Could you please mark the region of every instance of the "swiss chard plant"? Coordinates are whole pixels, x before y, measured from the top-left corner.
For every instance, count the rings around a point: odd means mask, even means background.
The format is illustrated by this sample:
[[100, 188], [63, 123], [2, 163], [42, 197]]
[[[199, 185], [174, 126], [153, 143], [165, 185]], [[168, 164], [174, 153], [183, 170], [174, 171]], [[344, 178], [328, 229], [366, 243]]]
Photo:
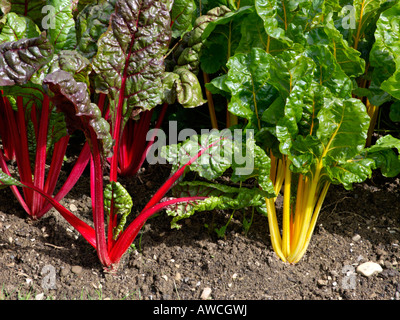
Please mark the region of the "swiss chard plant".
[[[74, 54], [66, 50], [74, 47], [69, 41], [72, 15], [71, 10], [60, 2], [49, 1], [57, 11], [52, 18], [57, 14], [58, 20], [48, 34], [41, 32], [34, 19], [38, 17], [37, 13], [26, 10], [18, 14], [22, 9], [16, 5], [9, 6], [16, 12], [8, 12], [2, 8], [7, 13], [4, 17], [0, 35], [1, 57], [0, 65], [1, 73], [1, 95], [0, 100], [1, 128], [0, 132], [3, 148], [0, 152], [0, 168], [9, 174], [8, 161], [15, 160], [20, 180], [29, 183], [53, 195], [56, 189], [70, 137], [65, 125], [63, 116], [55, 112], [54, 107], [41, 85], [41, 81], [47, 73], [57, 69], [66, 69], [78, 76], [84, 76], [88, 62], [77, 58]], [[14, 185], [11, 189], [24, 210], [34, 219], [42, 217], [51, 207], [48, 202], [38, 194], [26, 189], [22, 192]], [[77, 181], [88, 163], [90, 154], [88, 146], [84, 146], [81, 153], [72, 170], [57, 192], [56, 199], [60, 200], [67, 194]], [[50, 169], [45, 169], [48, 164]]]
[[[126, 228], [127, 217], [131, 210], [133, 202], [130, 195], [118, 181], [120, 155], [127, 150], [120, 151], [129, 141], [123, 133], [128, 122], [142, 116], [148, 123], [150, 111], [157, 105], [177, 102], [190, 107], [196, 107], [201, 100], [198, 96], [200, 90], [198, 84], [192, 88], [192, 83], [196, 84], [196, 80], [188, 70], [176, 70], [165, 72], [164, 60], [170, 44], [171, 34], [171, 24], [170, 14], [172, 3], [168, 1], [120, 0], [113, 3], [113, 10], [102, 2], [99, 7], [85, 7], [82, 14], [102, 9], [109, 14], [109, 21], [106, 28], [100, 23], [92, 36], [83, 40], [83, 35], [87, 36], [88, 26], [82, 25], [78, 30], [81, 37], [77, 44], [78, 51], [71, 52], [75, 62], [90, 61], [88, 65], [82, 66], [86, 73], [82, 74], [67, 65], [62, 68], [53, 62], [41, 76], [41, 88], [47, 99], [63, 117], [68, 134], [72, 134], [77, 130], [82, 130], [85, 136], [90, 159], [91, 192], [93, 216], [93, 227], [80, 219], [60, 204], [59, 200], [43, 187], [28, 180], [12, 178], [7, 170], [2, 170], [0, 180], [3, 186], [20, 187], [53, 206], [96, 250], [101, 263], [105, 268], [114, 270], [122, 257], [147, 219], [160, 210], [176, 203], [185, 202], [189, 203], [204, 199], [196, 195], [167, 200], [163, 199], [171, 187], [184, 172], [186, 167], [190, 165], [215, 145], [224, 141], [219, 139], [201, 147], [155, 194], [137, 217]], [[109, 183], [104, 187], [105, 164], [108, 160], [110, 164]], [[11, 42], [5, 45], [16, 47], [22, 43]], [[67, 53], [61, 50], [59, 56]]]
[[[154, 136], [147, 136], [150, 128], [159, 129], [165, 116], [169, 104], [177, 103], [186, 108], [196, 107], [204, 103], [200, 86], [196, 76], [187, 70], [164, 72], [160, 73], [157, 69], [164, 70], [164, 61], [159, 53], [155, 53], [146, 50], [146, 43], [139, 43], [144, 49], [143, 55], [148, 63], [152, 64], [148, 76], [153, 72], [157, 82], [155, 87], [147, 92], [155, 91], [148, 97], [142, 97], [141, 91], [136, 95], [143, 101], [143, 105], [135, 110], [131, 107], [126, 107], [126, 101], [132, 104], [131, 92], [139, 88], [130, 85], [135, 82], [138, 87], [146, 84], [143, 75], [134, 76], [125, 84], [127, 76], [129, 79], [129, 64], [124, 65], [112, 60], [119, 52], [112, 52], [112, 46], [116, 44], [105, 39], [106, 34], [109, 38], [118, 38], [117, 32], [126, 32], [111, 25], [113, 31], [107, 30], [110, 16], [116, 10], [124, 10], [117, 1], [104, 2], [88, 4], [79, 14], [77, 20], [77, 26], [79, 41], [78, 50], [92, 61], [94, 70], [97, 75], [94, 81], [94, 89], [99, 95], [99, 106], [106, 118], [110, 123], [116, 145], [117, 157], [108, 159], [112, 168], [117, 167], [116, 172], [122, 176], [134, 176], [143, 164], [149, 149], [154, 141]], [[190, 18], [196, 7], [193, 2], [189, 5], [184, 1], [175, 1], [171, 6], [170, 14], [171, 18], [170, 24], [173, 39], [177, 40], [191, 27]], [[171, 36], [155, 40], [165, 49], [167, 44], [171, 45]], [[121, 57], [127, 61], [144, 58], [138, 55], [130, 57]], [[112, 71], [114, 67], [121, 72], [127, 71], [127, 74], [114, 75]], [[120, 97], [124, 103], [117, 104], [117, 93], [121, 93]], [[115, 76], [121, 83], [115, 86], [112, 82]], [[163, 57], [164, 59], [171, 53], [165, 51]], [[159, 61], [153, 61], [154, 54], [158, 56]], [[138, 31], [137, 36], [141, 37], [142, 31]], [[108, 73], [103, 73], [107, 68], [111, 68]], [[156, 117], [154, 126], [152, 126], [154, 116]], [[158, 86], [161, 80], [162, 89]], [[125, 109], [121, 114], [118, 110]], [[115, 176], [115, 169], [111, 175]], [[153, 83], [149, 80], [147, 84]]]
[[[366, 106], [361, 100], [353, 97], [355, 90], [360, 88], [355, 83], [365, 72], [366, 63], [360, 52], [350, 45], [336, 27], [333, 18], [340, 8], [338, 4], [327, 1], [296, 2], [292, 1], [256, 1], [248, 21], [244, 15], [241, 22], [241, 41], [226, 64], [227, 72], [211, 82], [208, 87], [215, 92], [220, 92], [229, 98], [229, 111], [245, 121], [242, 128], [255, 133], [254, 174], [232, 177], [238, 181], [249, 178], [255, 179], [259, 188], [268, 194], [259, 209], [266, 212], [273, 249], [282, 260], [292, 263], [300, 261], [307, 249], [325, 198], [331, 184], [341, 184], [347, 189], [371, 176], [372, 170], [380, 168], [385, 176], [397, 175], [399, 160], [393, 148], [398, 150], [398, 140], [390, 136], [384, 137], [370, 148], [365, 148], [371, 119]], [[275, 200], [281, 192], [283, 196], [282, 222], [278, 223]], [[392, 8], [384, 12], [381, 17], [392, 16], [398, 5], [391, 1]], [[199, 206], [187, 211], [189, 215], [203, 209]], [[361, 45], [363, 28], [356, 33]], [[180, 189], [187, 187], [187, 183], [181, 183]], [[235, 192], [229, 196], [235, 198]]]
[[119, 264], [121, 257], [127, 250], [148, 218], [161, 210], [178, 203], [185, 203], [193, 206], [197, 201], [204, 200], [207, 196], [189, 195], [178, 198], [166, 199], [165, 195], [183, 174], [188, 166], [194, 165], [197, 159], [205, 158], [207, 160], [214, 158], [214, 149], [226, 143], [228, 138], [219, 136], [204, 143], [197, 141], [196, 150], [192, 150], [189, 158], [185, 158], [184, 163], [162, 186], [154, 195], [140, 213], [129, 225], [125, 226], [129, 214], [133, 205], [132, 199], [124, 187], [117, 181], [112, 181], [104, 187], [103, 183], [104, 171], [104, 164], [107, 158], [111, 156], [114, 145], [108, 122], [101, 116], [101, 112], [95, 103], [91, 103], [84, 83], [75, 82], [70, 73], [59, 70], [45, 77], [44, 84], [51, 93], [51, 98], [59, 109], [71, 120], [68, 124], [70, 130], [83, 130], [91, 149], [91, 188], [93, 219], [93, 227], [73, 214], [50, 195], [30, 183], [23, 183], [0, 171], [0, 180], [3, 186], [17, 186], [37, 192], [53, 205], [61, 214], [97, 251], [100, 261], [106, 270], [115, 271]]

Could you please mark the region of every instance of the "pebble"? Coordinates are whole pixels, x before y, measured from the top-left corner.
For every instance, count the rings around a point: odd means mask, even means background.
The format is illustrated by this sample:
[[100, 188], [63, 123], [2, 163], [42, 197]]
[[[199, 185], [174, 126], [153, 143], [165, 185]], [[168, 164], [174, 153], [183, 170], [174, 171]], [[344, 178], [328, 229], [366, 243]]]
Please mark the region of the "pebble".
[[377, 263], [370, 261], [368, 262], [366, 262], [358, 266], [356, 270], [357, 272], [357, 273], [361, 274], [367, 277], [377, 274], [383, 271], [382, 267]]
[[71, 212], [75, 212], [79, 210], [78, 209], [76, 205], [72, 203], [69, 207]]
[[319, 279], [317, 282], [319, 286], [327, 286], [328, 284], [328, 280]]
[[76, 274], [80, 274], [83, 270], [84, 269], [80, 266], [72, 266], [71, 269], [72, 272]]
[[39, 293], [41, 294], [37, 294], [35, 297], [35, 300], [43, 300], [44, 298], [44, 293]]
[[203, 289], [202, 293], [200, 298], [203, 300], [207, 300], [210, 297], [212, 290], [210, 287], [207, 287]]
[[178, 272], [177, 272], [174, 279], [177, 281], [183, 280], [182, 279], [182, 277], [180, 273]]
[[352, 240], [356, 242], [360, 240], [361, 238], [362, 237], [358, 234], [355, 234], [352, 238]]

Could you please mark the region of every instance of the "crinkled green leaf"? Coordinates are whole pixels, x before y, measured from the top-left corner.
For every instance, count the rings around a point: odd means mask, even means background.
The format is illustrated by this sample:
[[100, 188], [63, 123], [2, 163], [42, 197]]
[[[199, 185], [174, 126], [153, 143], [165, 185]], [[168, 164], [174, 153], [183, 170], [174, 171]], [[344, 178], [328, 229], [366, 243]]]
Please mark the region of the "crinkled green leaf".
[[93, 58], [97, 52], [97, 42], [100, 37], [107, 29], [109, 25], [110, 16], [115, 9], [115, 4], [116, 0], [104, 1], [97, 3], [88, 4], [83, 10], [79, 12], [76, 22], [77, 46], [77, 50], [84, 56], [89, 59]]
[[347, 98], [351, 96], [352, 91], [353, 87], [352, 82], [337, 62], [335, 57], [330, 50], [326, 46], [318, 45], [313, 45], [306, 48], [306, 55], [314, 60], [316, 65], [315, 74], [316, 81], [328, 88], [334, 95], [338, 97]]
[[362, 56], [365, 60], [374, 42], [374, 34], [376, 26], [376, 22], [382, 12], [389, 7], [396, 3], [395, 1], [377, 0], [366, 1], [364, 0], [349, 0], [345, 1], [341, 1], [342, 9], [335, 17], [335, 26], [343, 35], [345, 40], [347, 40], [348, 44], [362, 53]]
[[173, 4], [171, 12], [171, 18], [173, 22], [172, 29], [172, 37], [176, 38], [180, 36], [187, 31], [191, 30], [191, 29], [196, 18], [196, 4], [194, 0], [176, 0]]
[[[353, 161], [362, 151], [365, 144], [369, 122], [369, 117], [366, 112], [365, 106], [357, 99], [352, 98], [345, 100], [335, 98], [330, 99], [325, 99], [324, 103], [317, 115], [318, 121], [318, 127], [314, 135], [301, 136], [297, 136], [293, 144], [289, 155], [297, 171], [307, 174], [315, 169], [317, 165], [322, 165], [327, 174], [326, 177], [332, 182], [339, 181], [348, 187], [355, 182], [359, 182], [366, 177], [363, 167], [366, 164], [361, 162], [362, 167], [357, 166], [358, 162]], [[351, 173], [347, 174], [341, 168], [347, 168]], [[361, 179], [356, 173], [363, 174]], [[338, 179], [340, 173], [342, 178]]]
[[358, 157], [359, 158], [352, 159], [344, 163], [337, 164], [334, 166], [328, 166], [325, 168], [331, 182], [335, 184], [342, 184], [346, 190], [351, 190], [354, 183], [360, 183], [371, 177], [374, 166], [374, 162], [370, 159], [365, 159]]
[[301, 101], [307, 98], [310, 93], [309, 87], [314, 74], [315, 64], [312, 59], [303, 54], [298, 54], [292, 51], [288, 51], [278, 56], [273, 56], [258, 48], [254, 48], [249, 54], [238, 54], [231, 58], [228, 64], [229, 70], [225, 80], [224, 84], [230, 91], [232, 97], [229, 106], [229, 110], [233, 113], [241, 117], [249, 120], [249, 125], [258, 131], [265, 127], [262, 121], [267, 122], [272, 125], [277, 123], [280, 117], [284, 115], [284, 108], [285, 104], [293, 106], [293, 119], [296, 123], [301, 120], [302, 110]]
[[353, 158], [363, 150], [369, 125], [369, 116], [367, 115], [365, 106], [360, 100], [351, 98], [346, 100], [335, 99], [324, 106], [318, 114], [319, 125], [317, 135], [323, 145], [323, 153], [335, 161], [339, 162], [343, 162]]
[[330, 98], [331, 94], [327, 88], [320, 85], [313, 80], [311, 74], [307, 77], [305, 76], [294, 85], [284, 107], [284, 115], [276, 120], [276, 136], [280, 142], [279, 148], [281, 153], [286, 154], [290, 154], [290, 150], [294, 142], [298, 136], [305, 137], [309, 135], [314, 135], [318, 127], [319, 120], [316, 116], [323, 106], [325, 102], [324, 98]]
[[286, 0], [282, 1], [272, 0], [255, 0], [255, 6], [259, 16], [263, 19], [264, 25], [265, 30], [269, 36], [278, 39], [284, 43], [288, 46], [292, 46], [293, 40], [288, 37], [288, 32], [289, 22], [292, 15], [291, 10], [292, 9], [291, 5], [296, 5], [297, 1], [290, 2]]
[[400, 160], [399, 156], [400, 146], [400, 140], [388, 134], [378, 139], [374, 145], [370, 147], [365, 150], [364, 155], [367, 159], [372, 159], [374, 162], [374, 169], [380, 169], [383, 175], [387, 177], [394, 177], [400, 174]]
[[192, 30], [184, 35], [181, 42], [175, 49], [173, 53], [173, 57], [176, 62], [175, 65], [178, 67], [185, 67], [190, 71], [197, 75], [199, 71], [199, 55], [203, 45], [204, 41], [203, 37], [203, 33], [209, 23], [225, 15], [232, 11], [225, 6], [220, 6], [208, 11], [206, 15], [202, 15], [195, 20], [194, 25]]
[[11, 0], [11, 12], [14, 12], [22, 16], [26, 16], [30, 18], [34, 21], [36, 25], [40, 26], [44, 16], [49, 12], [43, 8], [46, 6], [47, 2], [46, 0]]
[[89, 60], [76, 51], [68, 50], [63, 50], [54, 56], [46, 73], [49, 74], [58, 70], [63, 70], [71, 73], [74, 77], [77, 82], [82, 82], [86, 83], [88, 87], [90, 86], [89, 77], [90, 72], [92, 67]]
[[243, 18], [241, 22], [241, 34], [239, 43], [236, 49], [236, 53], [246, 53], [250, 52], [252, 48], [260, 48], [273, 55], [278, 54], [284, 50], [289, 48], [289, 45], [268, 35], [264, 27], [264, 23], [262, 19], [257, 12], [253, 12]]
[[187, 69], [183, 67], [179, 67], [174, 70], [174, 72], [166, 72], [162, 80], [163, 88], [163, 102], [170, 104], [177, 102], [186, 108], [192, 108], [200, 106], [206, 102], [203, 98], [203, 94], [202, 89], [197, 77], [192, 72]]
[[327, 168], [330, 177], [334, 183], [342, 183], [346, 189], [351, 189], [352, 183], [361, 182], [367, 178], [371, 177], [372, 170], [379, 169], [384, 176], [389, 177], [394, 177], [400, 175], [400, 160], [399, 156], [400, 144], [400, 140], [390, 135], [385, 135], [377, 140], [377, 142], [372, 146], [364, 150], [356, 157], [345, 162], [343, 162]]
[[331, 23], [327, 23], [324, 27], [314, 28], [307, 34], [307, 41], [309, 45], [323, 45], [327, 47], [333, 55], [334, 59], [346, 75], [350, 77], [355, 78], [361, 75], [365, 72], [365, 60], [360, 57], [361, 53], [348, 45], [347, 41], [344, 40], [342, 35]]
[[220, 76], [213, 79], [209, 83], [205, 84], [205, 87], [213, 94], [219, 94], [226, 97], [230, 100], [230, 96], [231, 96], [229, 88], [225, 85], [226, 78], [227, 74], [224, 74]]
[[294, 51], [288, 50], [277, 56], [272, 59], [272, 64], [269, 70], [270, 76], [269, 83], [279, 90], [281, 97], [286, 98], [290, 96], [292, 90], [296, 83], [312, 75], [319, 79], [321, 78], [314, 69], [317, 69], [311, 58], [307, 54], [301, 53], [300, 54]]
[[252, 168], [244, 168], [243, 164], [238, 164], [238, 158], [234, 156], [232, 166], [233, 171], [230, 179], [234, 182], [242, 182], [252, 178], [256, 180], [261, 189], [265, 192], [265, 196], [270, 197], [276, 196], [274, 189], [273, 183], [270, 179], [270, 173], [271, 161], [262, 148], [255, 144], [255, 141], [252, 139], [247, 139], [243, 145], [243, 149], [242, 153], [245, 155], [248, 161]]
[[24, 84], [31, 78], [34, 73], [51, 60], [53, 53], [53, 48], [44, 33], [37, 38], [23, 39], [13, 42], [7, 42], [0, 45], [0, 86], [8, 86], [18, 84]]
[[169, 104], [172, 104], [176, 102], [177, 95], [176, 88], [178, 82], [180, 82], [180, 78], [179, 75], [173, 72], [165, 72], [162, 80], [163, 90], [163, 96], [162, 101]]
[[113, 229], [113, 238], [116, 239], [121, 231], [122, 231], [126, 223], [127, 216], [130, 214], [133, 204], [131, 197], [127, 191], [119, 182], [112, 181], [107, 184], [104, 190], [104, 209], [105, 213], [109, 216], [111, 212], [111, 206], [113, 206], [113, 213], [120, 215], [119, 224]]
[[171, 36], [169, 11], [171, 6], [170, 0], [159, 0], [155, 1], [145, 0], [117, 0], [115, 7], [115, 12], [111, 14], [110, 27], [101, 37], [98, 42], [98, 51], [93, 60], [93, 68], [97, 75], [96, 80], [96, 91], [108, 94], [112, 118], [119, 105], [124, 108], [122, 114], [125, 119], [142, 111], [151, 109], [161, 102], [162, 94], [162, 78], [164, 70], [163, 57], [167, 51]]
[[269, 108], [265, 110], [263, 114], [261, 119], [269, 124], [273, 124], [276, 125], [280, 119], [284, 116], [285, 108], [284, 109], [285, 102], [282, 97], [278, 97], [269, 107]]
[[370, 92], [368, 96], [369, 100], [375, 105], [378, 106], [391, 99], [392, 96], [398, 98], [400, 94], [396, 86], [399, 76], [395, 69], [400, 69], [400, 21], [399, 17], [400, 13], [400, 3], [387, 10], [382, 13], [376, 25], [375, 38], [375, 42], [370, 53], [370, 61], [373, 68], [371, 83], [369, 88]]
[[0, 43], [17, 41], [26, 38], [34, 38], [40, 36], [40, 30], [36, 25], [30, 18], [22, 16], [18, 16], [15, 12], [9, 12], [5, 17], [6, 22], [5, 23], [1, 30], [0, 37]]
[[194, 162], [188, 166], [188, 169], [198, 173], [200, 177], [208, 179], [214, 179], [222, 175], [232, 164], [232, 158], [235, 151], [236, 145], [229, 130], [226, 129], [221, 131], [215, 130], [211, 130], [209, 134], [195, 135], [191, 136], [189, 139], [179, 144], [170, 145], [163, 148], [162, 147], [161, 156], [173, 165], [172, 171], [174, 171], [186, 164], [189, 160], [203, 150], [207, 150]]
[[202, 70], [207, 73], [215, 73], [223, 67], [225, 66], [230, 57], [234, 55], [241, 38], [242, 21], [253, 9], [253, 7], [246, 6], [248, 7], [242, 7], [238, 10], [233, 12], [229, 12], [223, 16], [207, 24], [201, 37], [205, 39], [200, 54], [200, 61]]
[[[179, 227], [176, 222], [181, 219], [189, 217], [197, 211], [206, 211], [218, 209], [238, 209], [248, 207], [254, 207], [259, 211], [265, 214], [265, 197], [275, 197], [274, 188], [269, 178], [270, 160], [263, 150], [256, 145], [252, 134], [248, 135], [248, 131], [245, 136], [241, 132], [226, 130], [211, 130], [209, 134], [195, 135], [181, 144], [165, 146], [160, 154], [173, 165], [172, 173], [201, 152], [203, 152], [194, 162], [188, 165], [187, 169], [194, 172], [207, 181], [179, 182], [172, 190], [174, 197], [184, 198], [199, 197], [206, 197], [206, 199], [189, 201], [168, 208], [168, 213], [174, 217], [172, 223], [174, 227]], [[236, 182], [237, 186], [227, 185], [224, 181]]]
[[400, 99], [400, 86], [399, 88], [400, 80], [400, 66], [393, 75], [387, 80], [382, 83], [381, 86], [382, 89], [387, 92], [392, 96], [397, 99]]
[[308, 1], [301, 0], [297, 1], [279, 0], [255, 0], [255, 6], [257, 11], [264, 23], [264, 27], [267, 34], [274, 39], [279, 41], [287, 47], [291, 47], [296, 43], [305, 46], [307, 33], [311, 30], [315, 28], [323, 25], [330, 20], [330, 16], [334, 8], [338, 5], [331, 1], [316, 0]]
[[231, 99], [228, 106], [230, 112], [240, 117], [247, 119], [252, 128], [259, 130], [261, 129], [261, 117], [263, 113], [268, 107], [278, 96], [278, 90], [267, 83], [271, 78], [269, 71], [273, 62], [273, 57], [261, 49], [255, 48], [248, 54], [237, 54], [228, 61], [229, 72], [225, 78], [224, 86], [230, 90], [231, 95]]
[[[108, 157], [112, 155], [113, 141], [110, 134], [110, 126], [107, 121], [103, 118], [99, 109], [96, 104], [91, 103], [86, 84], [75, 81], [71, 73], [62, 70], [58, 70], [48, 75], [44, 79], [43, 84], [51, 100], [58, 110], [64, 113], [67, 127], [70, 133], [76, 130], [82, 130], [85, 134], [88, 140], [92, 143], [99, 143], [100, 149], [104, 156]], [[91, 141], [90, 127], [96, 133], [98, 141]]]
[[176, 89], [177, 101], [183, 106], [187, 108], [191, 108], [199, 106], [207, 102], [203, 98], [202, 90], [197, 78], [194, 74], [182, 66], [181, 68], [177, 68], [173, 71], [179, 76], [179, 80], [176, 83]]
[[53, 45], [55, 52], [62, 50], [71, 50], [75, 49], [76, 45], [76, 37], [75, 22], [72, 14], [71, 1], [69, 0], [47, 0], [46, 5], [53, 8], [46, 16], [49, 22], [46, 28], [47, 30], [48, 38]]

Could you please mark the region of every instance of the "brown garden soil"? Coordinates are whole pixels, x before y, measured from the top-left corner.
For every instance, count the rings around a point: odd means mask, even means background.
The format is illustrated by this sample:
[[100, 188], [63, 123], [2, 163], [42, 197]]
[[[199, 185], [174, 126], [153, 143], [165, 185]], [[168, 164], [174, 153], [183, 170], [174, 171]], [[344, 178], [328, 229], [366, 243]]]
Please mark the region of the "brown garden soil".
[[[84, 300], [88, 299], [181, 300], [198, 300], [205, 288], [212, 288], [208, 299], [217, 300], [380, 300], [400, 300], [400, 182], [398, 178], [388, 179], [376, 174], [364, 183], [355, 185], [353, 191], [347, 191], [340, 186], [331, 186], [308, 250], [303, 259], [296, 265], [284, 263], [278, 259], [272, 250], [266, 217], [256, 213], [249, 231], [245, 234], [242, 223], [244, 213], [249, 220], [251, 212], [235, 212], [223, 238], [219, 238], [213, 227], [222, 227], [228, 220], [231, 212], [215, 212], [199, 213], [183, 221], [181, 229], [170, 229], [171, 218], [162, 214], [148, 220], [131, 250], [124, 256], [119, 269], [115, 274], [104, 273], [92, 247], [68, 225], [54, 209], [38, 221], [30, 220], [15, 199], [9, 189], [0, 189], [0, 299], [12, 300], [21, 299]], [[135, 177], [121, 180], [134, 199], [136, 213], [145, 203], [169, 174], [168, 166], [148, 166]], [[86, 218], [91, 218], [88, 175], [86, 171], [81, 180], [62, 202], [68, 208]], [[375, 261], [383, 267], [381, 273], [368, 277], [356, 273], [356, 267], [367, 261]]]

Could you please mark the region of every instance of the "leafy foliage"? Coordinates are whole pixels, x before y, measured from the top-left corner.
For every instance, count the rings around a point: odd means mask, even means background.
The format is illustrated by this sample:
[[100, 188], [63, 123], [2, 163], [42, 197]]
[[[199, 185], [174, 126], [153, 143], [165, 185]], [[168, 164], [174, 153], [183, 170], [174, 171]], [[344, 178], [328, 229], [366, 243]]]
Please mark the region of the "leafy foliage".
[[129, 194], [125, 188], [118, 182], [113, 181], [106, 185], [104, 192], [104, 200], [105, 212], [109, 217], [113, 206], [114, 210], [114, 214], [118, 214], [121, 216], [118, 225], [114, 228], [113, 233], [114, 241], [118, 236], [123, 229], [126, 223], [126, 217], [130, 214], [133, 203], [131, 198]]
[[172, 5], [167, 1], [127, 0], [118, 0], [115, 6], [115, 12], [111, 14], [110, 21], [112, 28], [106, 31], [98, 41], [98, 50], [96, 55], [93, 59], [93, 68], [97, 75], [96, 82], [96, 91], [108, 94], [110, 105], [111, 114], [113, 118], [117, 118], [116, 111], [121, 107], [123, 117], [134, 117], [138, 112], [151, 109], [161, 102], [162, 95], [160, 91], [162, 74], [164, 70], [163, 57], [167, 51], [171, 35], [169, 26], [170, 22], [169, 11]]
[[[381, 1], [361, 2], [354, 1], [355, 13], [355, 28], [345, 28], [343, 12], [345, 4], [328, 1], [265, 1], [257, 0], [248, 8], [243, 7], [210, 23], [202, 34], [214, 55], [210, 60], [206, 55], [202, 61], [210, 72], [225, 71], [206, 86], [210, 91], [228, 97], [228, 111], [245, 120], [242, 126], [244, 130], [254, 130], [256, 144], [271, 161], [265, 163], [262, 176], [267, 186], [272, 184], [276, 195], [282, 190], [284, 195], [283, 231], [281, 236], [276, 218], [274, 199], [270, 192], [265, 198], [273, 248], [283, 261], [297, 262], [306, 250], [323, 202], [330, 184], [341, 184], [347, 189], [371, 176], [372, 170], [380, 168], [385, 175], [396, 175], [398, 160], [393, 149], [397, 149], [397, 139], [381, 140], [369, 150], [365, 148], [371, 125], [370, 100], [366, 105], [354, 96], [364, 92], [361, 86], [370, 63], [367, 57], [374, 41], [365, 34], [374, 32], [380, 13], [382, 21], [378, 23], [378, 36], [372, 56], [377, 60], [383, 45], [382, 37], [393, 38], [391, 34], [397, 32], [396, 24], [398, 5]], [[380, 86], [380, 91], [389, 92], [396, 98], [396, 89], [390, 90], [389, 83], [397, 78], [392, 63], [391, 72], [394, 76]], [[397, 55], [387, 47], [386, 57]], [[390, 23], [392, 32], [384, 33]], [[386, 67], [384, 60], [380, 59], [379, 63]], [[392, 42], [385, 40], [385, 47]], [[220, 48], [215, 46], [219, 38]], [[236, 20], [239, 26], [235, 30]], [[197, 210], [202, 210], [200, 203]]]
[[101, 141], [101, 150], [105, 157], [111, 156], [113, 143], [110, 133], [110, 128], [108, 122], [101, 116], [101, 112], [95, 103], [91, 103], [88, 93], [86, 85], [75, 81], [71, 73], [62, 70], [58, 70], [46, 76], [43, 83], [57, 108], [64, 113], [68, 130], [71, 132], [78, 129], [83, 131], [92, 144], [97, 142], [91, 140], [91, 135], [89, 131], [92, 130], [96, 133], [98, 140]]
[[32, 77], [32, 75], [51, 59], [53, 52], [52, 47], [45, 35], [43, 33], [39, 37], [19, 40], [12, 42], [6, 42], [0, 45], [0, 86], [8, 86], [16, 84], [23, 84]]
[[[133, 0], [93, 1], [48, 0], [18, 1], [0, 1], [2, 16], [0, 23], [0, 132], [3, 148], [0, 153], [0, 187], [10, 187], [26, 211], [39, 218], [52, 205], [96, 248], [100, 261], [107, 268], [115, 268], [149, 216], [165, 208], [172, 217], [172, 225], [179, 228], [178, 221], [200, 211], [252, 208], [267, 216], [274, 250], [283, 261], [298, 262], [306, 251], [330, 184], [340, 184], [347, 189], [371, 176], [372, 171], [379, 169], [384, 176], [393, 177], [400, 173], [399, 140], [389, 135], [384, 136], [371, 146], [371, 137], [378, 107], [390, 103], [392, 119], [400, 120], [400, 62], [400, 1], [322, 0], [301, 1], [283, 0], [209, 0], [204, 2], [189, 0]], [[180, 144], [164, 147], [162, 154], [172, 166], [172, 175], [128, 226], [126, 222], [134, 201], [117, 179], [129, 165], [117, 165], [124, 160], [132, 161], [135, 172], [142, 163], [149, 145], [142, 143], [152, 118], [152, 110], [163, 103], [156, 129], [160, 127], [168, 104], [178, 104], [186, 108], [193, 108], [204, 104], [203, 89], [211, 103], [209, 92], [220, 95], [227, 101], [228, 111], [240, 120], [228, 130], [193, 136]], [[59, 201], [77, 180], [90, 159], [93, 228], [63, 207]], [[83, 130], [87, 142], [65, 187], [52, 197], [69, 137], [76, 130]], [[282, 225], [277, 222], [275, 200], [282, 193], [283, 197]], [[6, 163], [12, 159], [17, 159], [20, 179], [11, 176]], [[110, 161], [110, 184], [103, 186], [105, 161]], [[140, 149], [140, 155], [135, 159], [127, 155], [130, 142]], [[45, 180], [46, 162], [52, 152], [49, 177]], [[127, 139], [133, 122], [136, 126], [135, 139]], [[202, 71], [205, 85], [197, 77]], [[188, 180], [190, 170], [196, 179]], [[243, 130], [238, 136], [235, 129]], [[208, 73], [213, 79], [208, 83]]]

